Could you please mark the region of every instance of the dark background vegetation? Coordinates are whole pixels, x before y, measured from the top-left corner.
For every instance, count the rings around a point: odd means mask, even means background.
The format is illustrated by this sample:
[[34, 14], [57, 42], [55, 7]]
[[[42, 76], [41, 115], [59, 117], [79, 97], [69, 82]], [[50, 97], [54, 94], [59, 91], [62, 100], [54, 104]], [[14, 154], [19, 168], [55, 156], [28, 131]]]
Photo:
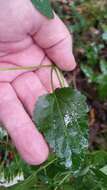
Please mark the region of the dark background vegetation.
[[60, 16], [68, 27], [72, 36], [73, 34], [74, 53], [78, 66], [74, 72], [64, 73], [69, 83], [86, 95], [88, 104], [90, 109], [89, 116], [90, 143], [90, 149], [97, 149], [102, 148], [107, 150], [107, 0], [76, 0], [72, 1], [72, 0], [65, 1], [54, 1], [54, 7], [59, 16]]

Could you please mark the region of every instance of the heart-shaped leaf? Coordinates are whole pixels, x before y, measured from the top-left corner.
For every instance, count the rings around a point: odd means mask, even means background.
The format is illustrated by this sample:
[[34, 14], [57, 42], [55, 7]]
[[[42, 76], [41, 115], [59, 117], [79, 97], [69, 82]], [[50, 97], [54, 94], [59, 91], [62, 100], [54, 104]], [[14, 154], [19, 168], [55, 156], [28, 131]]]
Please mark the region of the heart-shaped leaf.
[[36, 108], [34, 112], [34, 120], [36, 123], [39, 130], [44, 134], [46, 139], [50, 146], [59, 158], [61, 158], [66, 167], [70, 167], [74, 168], [76, 165], [76, 169], [79, 165], [80, 161], [84, 154], [84, 152], [87, 148], [88, 144], [87, 135], [87, 121], [86, 117], [87, 113], [87, 108], [86, 101], [84, 96], [80, 94], [80, 92], [68, 87], [69, 88], [63, 88], [55, 90], [56, 91], [51, 94], [43, 96], [40, 97], [36, 105]]

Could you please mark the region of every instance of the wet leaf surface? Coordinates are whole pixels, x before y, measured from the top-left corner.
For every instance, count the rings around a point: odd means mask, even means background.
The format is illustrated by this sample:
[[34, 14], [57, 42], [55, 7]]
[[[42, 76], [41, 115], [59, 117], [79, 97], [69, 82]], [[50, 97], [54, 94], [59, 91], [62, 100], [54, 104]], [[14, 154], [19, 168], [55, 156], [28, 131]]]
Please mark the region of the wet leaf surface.
[[39, 130], [44, 134], [47, 141], [50, 146], [59, 158], [61, 158], [66, 167], [78, 168], [81, 160], [84, 154], [84, 153], [88, 146], [88, 141], [87, 132], [88, 128], [87, 121], [86, 117], [88, 109], [86, 102], [85, 96], [81, 95], [81, 93], [80, 92], [69, 87], [67, 88], [57, 89], [51, 94], [44, 96], [40, 97], [36, 105], [36, 108], [34, 112], [34, 116], [33, 118], [36, 123]]

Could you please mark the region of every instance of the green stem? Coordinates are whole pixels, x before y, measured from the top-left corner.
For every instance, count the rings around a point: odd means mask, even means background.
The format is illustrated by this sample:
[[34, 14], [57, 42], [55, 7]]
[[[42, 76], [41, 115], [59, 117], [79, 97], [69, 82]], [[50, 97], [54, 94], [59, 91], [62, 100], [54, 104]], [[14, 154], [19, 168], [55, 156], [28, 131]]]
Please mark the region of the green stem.
[[48, 67], [52, 67], [51, 74], [51, 79], [52, 91], [54, 91], [54, 85], [53, 78], [52, 73], [53, 75], [53, 69], [55, 71], [58, 79], [60, 83], [60, 85], [62, 88], [66, 86], [65, 85], [64, 80], [65, 80], [61, 71], [54, 65], [40, 65], [38, 66], [22, 66], [24, 67], [19, 66], [8, 68], [10, 67], [4, 68], [0, 68], [0, 72], [5, 71], [23, 71], [21, 70], [33, 71], [37, 70], [41, 68]]
[[53, 76], [54, 66], [52, 66], [51, 71], [51, 83], [52, 93], [54, 91], [54, 87]]
[[57, 190], [59, 186], [61, 186], [65, 181], [71, 174], [71, 172], [70, 172], [65, 176], [64, 177], [59, 183], [54, 190]]
[[65, 87], [65, 81], [64, 83], [65, 80], [63, 75], [61, 71], [58, 67], [54, 66], [54, 69], [56, 73], [58, 79], [60, 83], [61, 88]]
[[58, 158], [55, 158], [49, 162], [43, 166], [42, 166], [34, 173], [30, 176], [24, 181], [19, 184], [17, 184], [11, 187], [7, 188], [7, 190], [29, 190], [29, 188], [33, 186], [37, 175], [39, 172], [45, 169], [50, 165], [55, 162]]
[[0, 68], [0, 71], [15, 71], [20, 70], [18, 71], [23, 70], [30, 70], [28, 71], [33, 70], [37, 70], [43, 67], [50, 67], [53, 65], [41, 65], [37, 66], [29, 66], [19, 67], [21, 66], [9, 68], [8, 67], [6, 68]]
[[[25, 180], [24, 183], [20, 185], [21, 186], [21, 185], [29, 185], [29, 182], [31, 184], [31, 182], [33, 182], [34, 181], [37, 174], [41, 171], [45, 169], [57, 160], [57, 158], [54, 159], [46, 164], [47, 164], [39, 168], [34, 174], [33, 174]], [[20, 188], [20, 187], [19, 187]], [[20, 190], [21, 190], [21, 189]]]

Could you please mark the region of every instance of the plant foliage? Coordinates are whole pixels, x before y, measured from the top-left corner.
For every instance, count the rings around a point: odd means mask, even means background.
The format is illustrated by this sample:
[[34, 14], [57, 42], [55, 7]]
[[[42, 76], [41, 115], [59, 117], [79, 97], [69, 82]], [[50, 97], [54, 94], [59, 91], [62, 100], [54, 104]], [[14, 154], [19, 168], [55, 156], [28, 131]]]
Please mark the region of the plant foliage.
[[[91, 154], [88, 150], [87, 143], [87, 111], [88, 111], [85, 98], [81, 93], [68, 87], [68, 88], [57, 89], [51, 94], [40, 97], [37, 103], [34, 114], [34, 120], [36, 117], [36, 122], [38, 127], [41, 132], [43, 132], [50, 146], [53, 150], [47, 162], [39, 167], [33, 167], [29, 166], [23, 162], [19, 162], [19, 166], [25, 177], [25, 180], [17, 184], [10, 187], [3, 189], [10, 190], [33, 190], [35, 189], [40, 190], [44, 189], [55, 190], [83, 190], [87, 189], [102, 190], [106, 190], [107, 186], [106, 182], [107, 180], [107, 152], [103, 151], [95, 151]], [[20, 160], [18, 157], [18, 161]]]
[[50, 0], [31, 0], [34, 6], [44, 15], [51, 19], [51, 18], [55, 17], [53, 15], [53, 12], [51, 6]]
[[[88, 150], [87, 143], [88, 139], [87, 134], [88, 127], [87, 126], [87, 111], [88, 111], [85, 98], [80, 92], [71, 88], [64, 88], [62, 89], [58, 89], [54, 92], [46, 96], [40, 97], [37, 103], [33, 118], [37, 124], [38, 128], [45, 136], [50, 146], [50, 155], [47, 161], [42, 165], [37, 167], [28, 165], [22, 161], [12, 144], [8, 136], [4, 131], [0, 130], [0, 178], [3, 174], [6, 181], [12, 181], [17, 174], [23, 174], [25, 180], [10, 187], [0, 187], [0, 190], [73, 190], [107, 190], [107, 151], [101, 150], [91, 152]], [[107, 63], [106, 59], [107, 45], [107, 26], [106, 22], [107, 18], [107, 4], [106, 0], [93, 0], [77, 0], [67, 6], [68, 2], [66, 0], [65, 6], [62, 6], [62, 3], [56, 1], [54, 6], [56, 11], [60, 16], [68, 25], [69, 29], [74, 32], [74, 40], [76, 55], [79, 54], [79, 63], [81, 64], [82, 76], [84, 72], [84, 79], [88, 81], [88, 85], [93, 84], [97, 90], [99, 97], [96, 97], [106, 102], [107, 94]], [[31, 0], [34, 5], [41, 13], [49, 18], [54, 17], [48, 0]], [[97, 122], [101, 121], [101, 124], [106, 125], [106, 116], [103, 120], [103, 114], [101, 114], [102, 120], [100, 118]], [[96, 123], [92, 124], [93, 131]], [[89, 109], [93, 108], [91, 104]], [[93, 119], [96, 121], [97, 116]], [[106, 132], [102, 133], [106, 136]], [[96, 103], [92, 100], [92, 103]]]
[[69, 167], [73, 169], [78, 167], [74, 164], [78, 162], [78, 164], [76, 165], [80, 166], [79, 162], [83, 159], [84, 154], [84, 150], [88, 147], [87, 132], [87, 118], [86, 120], [87, 106], [85, 101], [85, 97], [78, 91], [74, 90], [71, 88], [61, 88], [63, 89], [58, 89], [54, 91], [54, 93], [44, 96], [40, 97], [37, 103], [36, 108], [34, 112], [34, 120], [36, 123], [40, 131], [44, 134], [47, 141], [52, 149], [60, 159], [62, 159], [65, 166], [69, 168]]

